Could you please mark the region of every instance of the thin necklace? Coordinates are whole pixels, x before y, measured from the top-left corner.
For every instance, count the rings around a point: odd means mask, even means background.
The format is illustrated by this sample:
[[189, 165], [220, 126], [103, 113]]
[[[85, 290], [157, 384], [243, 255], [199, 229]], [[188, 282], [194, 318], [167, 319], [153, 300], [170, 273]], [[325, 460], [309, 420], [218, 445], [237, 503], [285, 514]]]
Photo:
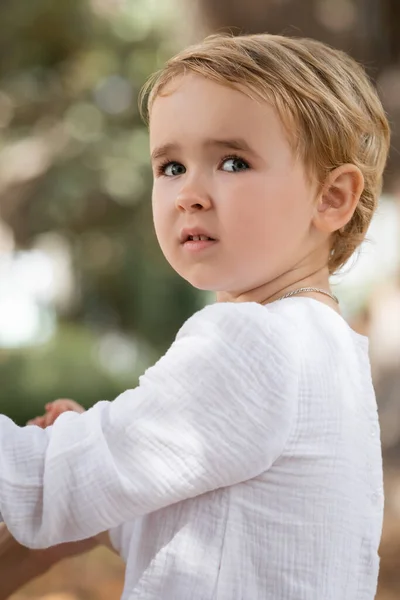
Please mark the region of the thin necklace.
[[339, 299], [333, 294], [325, 290], [319, 288], [309, 287], [304, 287], [289, 292], [273, 301], [276, 301], [281, 300], [295, 295], [304, 292], [315, 292], [323, 294], [328, 296], [332, 299], [338, 304], [339, 304]]

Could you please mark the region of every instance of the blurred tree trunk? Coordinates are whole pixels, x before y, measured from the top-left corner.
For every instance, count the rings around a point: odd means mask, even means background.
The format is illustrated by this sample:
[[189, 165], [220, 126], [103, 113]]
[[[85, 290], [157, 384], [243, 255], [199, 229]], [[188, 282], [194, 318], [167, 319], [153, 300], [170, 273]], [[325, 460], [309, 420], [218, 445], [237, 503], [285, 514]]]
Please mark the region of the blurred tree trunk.
[[388, 62], [398, 64], [400, 59], [400, 2], [397, 0], [381, 0], [383, 5], [385, 20], [385, 25], [386, 31], [382, 30], [382, 34], [387, 36], [388, 52]]
[[[197, 0], [199, 10], [207, 31], [231, 31], [235, 33], [256, 33], [265, 32], [315, 38], [342, 49], [364, 64], [371, 77], [377, 82], [392, 125], [394, 148], [399, 148], [400, 96], [400, 0], [246, 0]], [[400, 153], [395, 150], [391, 154], [386, 181], [387, 185], [396, 184], [400, 167]]]
[[212, 30], [230, 29], [247, 33], [267, 32], [277, 34], [312, 37], [341, 48], [349, 52], [358, 59], [368, 61], [375, 58], [384, 45], [384, 55], [388, 54], [389, 39], [381, 31], [388, 28], [387, 21], [392, 18], [391, 14], [400, 9], [396, 0], [249, 0], [245, 3], [241, 0], [198, 0], [201, 12], [208, 28]]

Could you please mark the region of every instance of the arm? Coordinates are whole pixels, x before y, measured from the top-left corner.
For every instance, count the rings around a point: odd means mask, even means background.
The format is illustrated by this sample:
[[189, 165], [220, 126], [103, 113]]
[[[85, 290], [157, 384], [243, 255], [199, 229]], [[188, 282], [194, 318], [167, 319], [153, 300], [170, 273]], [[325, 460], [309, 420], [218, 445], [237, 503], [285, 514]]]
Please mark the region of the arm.
[[1, 583], [0, 590], [0, 600], [5, 600], [21, 587], [32, 579], [46, 572], [49, 567], [33, 560], [31, 554], [32, 551], [20, 545], [11, 535], [4, 524], [0, 524], [0, 579]]
[[62, 544], [45, 550], [31, 550], [18, 543], [12, 536], [4, 524], [0, 524], [0, 600], [5, 600], [20, 588], [31, 580], [44, 574], [53, 566], [63, 559], [81, 554], [91, 550], [97, 546], [103, 544], [114, 551], [107, 533], [101, 534], [95, 538], [79, 542]]
[[24, 544], [34, 547], [46, 547], [62, 542], [83, 539], [174, 503], [253, 478], [269, 468], [283, 451], [297, 410], [298, 350], [293, 340], [292, 325], [260, 305], [242, 303], [208, 307], [187, 321], [166, 355], [141, 377], [139, 387], [124, 393], [113, 402], [100, 402], [83, 414], [67, 413], [60, 415], [54, 425], [43, 430], [37, 427], [19, 428], [6, 417], [0, 417], [0, 512], [13, 535]]
[[106, 547], [118, 556], [119, 556], [119, 554], [112, 544], [111, 541], [108, 531], [105, 531], [95, 536], [94, 538], [97, 542], [98, 545], [101, 545]]

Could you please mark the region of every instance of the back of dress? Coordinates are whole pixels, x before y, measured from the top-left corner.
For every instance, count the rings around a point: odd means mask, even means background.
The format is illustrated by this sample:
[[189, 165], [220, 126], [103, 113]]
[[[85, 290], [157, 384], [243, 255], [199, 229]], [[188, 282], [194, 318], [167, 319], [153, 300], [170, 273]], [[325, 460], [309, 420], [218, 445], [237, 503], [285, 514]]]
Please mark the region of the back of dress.
[[286, 314], [296, 328], [302, 355], [297, 419], [284, 452], [269, 471], [259, 479], [264, 483], [270, 533], [265, 551], [268, 555], [268, 569], [274, 582], [278, 569], [283, 575], [271, 598], [304, 600], [372, 600], [375, 594], [379, 565], [378, 548], [381, 534], [383, 514], [383, 484], [380, 436], [375, 395], [371, 380], [367, 338], [356, 334], [340, 316], [326, 305], [308, 298], [295, 298], [277, 303], [270, 308]]

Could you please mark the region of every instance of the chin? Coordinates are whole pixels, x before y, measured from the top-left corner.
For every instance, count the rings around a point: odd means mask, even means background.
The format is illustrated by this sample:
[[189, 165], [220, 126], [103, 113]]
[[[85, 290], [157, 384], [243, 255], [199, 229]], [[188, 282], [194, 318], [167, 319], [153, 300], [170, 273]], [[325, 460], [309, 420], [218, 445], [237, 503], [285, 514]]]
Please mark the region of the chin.
[[190, 277], [182, 277], [193, 287], [199, 290], [204, 291], [216, 292], [220, 290], [220, 286], [216, 283], [211, 282], [208, 278]]
[[194, 269], [189, 272], [186, 270], [177, 270], [178, 274], [184, 279], [191, 285], [195, 288], [204, 291], [217, 292], [223, 289], [222, 284], [221, 278], [217, 276], [216, 272], [207, 272], [203, 269]]

